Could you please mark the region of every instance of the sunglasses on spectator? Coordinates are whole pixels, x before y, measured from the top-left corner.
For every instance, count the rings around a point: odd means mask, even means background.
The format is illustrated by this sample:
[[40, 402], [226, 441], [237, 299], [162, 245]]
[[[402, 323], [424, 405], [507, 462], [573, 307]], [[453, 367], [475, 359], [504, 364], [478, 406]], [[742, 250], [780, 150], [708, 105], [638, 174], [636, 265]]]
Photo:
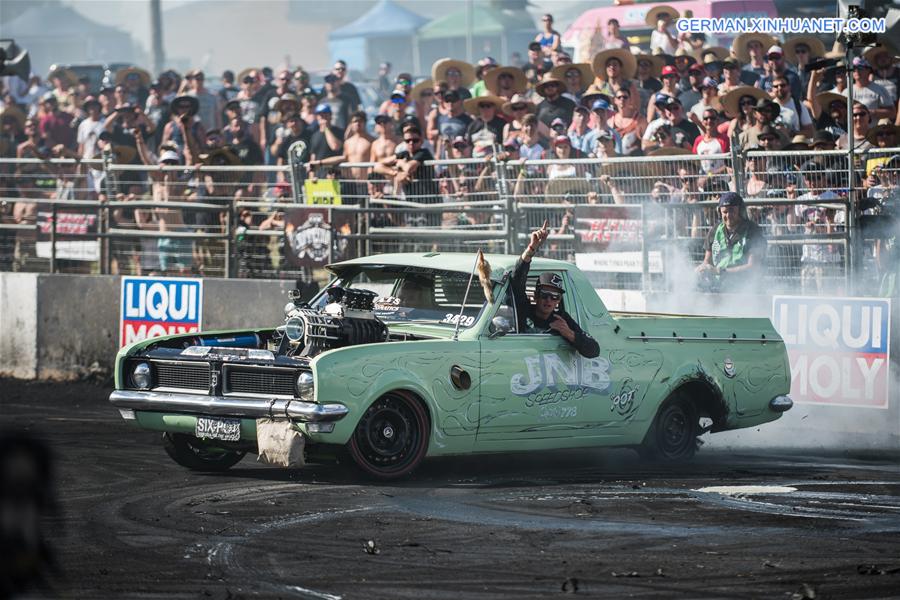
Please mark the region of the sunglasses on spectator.
[[620, 100], [628, 100], [630, 96], [626, 95], [617, 95], [615, 98], [615, 99]]
[[868, 116], [868, 113], [864, 112], [860, 112], [858, 113], [854, 112], [853, 114], [853, 118], [860, 118]]
[[742, 106], [751, 105], [755, 105], [755, 100], [751, 99], [740, 100], [740, 105]]
[[512, 110], [518, 111], [519, 110], [524, 110], [528, 107], [527, 106], [526, 104], [515, 104], [511, 106]]
[[776, 140], [776, 138], [769, 136], [764, 136], [757, 139], [761, 142], [765, 142], [768, 143], [772, 142]]
[[248, 84], [253, 83], [254, 79], [253, 78], [248, 76], [249, 77], [244, 77], [242, 81], [243, 83]]
[[467, 148], [467, 144], [463, 143], [457, 143], [452, 145], [453, 148], [459, 150], [463, 150]]
[[494, 108], [494, 104], [490, 103], [479, 103], [478, 106], [479, 110], [480, 109]]
[[421, 142], [421, 138], [404, 138], [404, 142], [410, 144], [415, 144]]
[[772, 88], [775, 89], [780, 88], [784, 88], [788, 86], [784, 84], [772, 84]]
[[347, 70], [346, 69], [345, 67], [338, 66], [333, 69], [335, 71], [339, 71], [343, 72]]
[[704, 115], [702, 118], [703, 121], [712, 121], [716, 120], [717, 117], [713, 115]]
[[540, 290], [538, 295], [540, 299], [545, 299], [549, 300], [558, 301], [561, 299], [561, 293], [557, 292], [553, 292], [545, 290]]

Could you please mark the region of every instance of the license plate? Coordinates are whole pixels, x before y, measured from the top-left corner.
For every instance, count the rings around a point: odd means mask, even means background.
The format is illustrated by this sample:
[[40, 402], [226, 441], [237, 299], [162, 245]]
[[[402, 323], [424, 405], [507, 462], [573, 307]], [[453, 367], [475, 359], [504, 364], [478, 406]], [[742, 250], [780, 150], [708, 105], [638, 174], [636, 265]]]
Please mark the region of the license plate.
[[236, 419], [213, 418], [205, 417], [197, 417], [195, 434], [197, 438], [213, 439], [225, 441], [240, 441], [240, 420]]

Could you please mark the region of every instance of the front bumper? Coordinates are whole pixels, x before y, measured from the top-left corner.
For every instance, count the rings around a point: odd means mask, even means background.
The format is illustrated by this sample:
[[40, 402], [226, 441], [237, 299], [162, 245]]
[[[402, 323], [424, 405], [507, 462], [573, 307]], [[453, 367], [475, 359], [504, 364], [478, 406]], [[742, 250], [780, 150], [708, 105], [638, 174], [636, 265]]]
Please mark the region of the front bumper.
[[232, 397], [126, 390], [116, 390], [110, 396], [110, 401], [116, 408], [143, 411], [187, 413], [191, 414], [253, 418], [284, 418], [304, 422], [328, 422], [340, 420], [350, 411], [343, 404], [321, 404], [298, 400]]

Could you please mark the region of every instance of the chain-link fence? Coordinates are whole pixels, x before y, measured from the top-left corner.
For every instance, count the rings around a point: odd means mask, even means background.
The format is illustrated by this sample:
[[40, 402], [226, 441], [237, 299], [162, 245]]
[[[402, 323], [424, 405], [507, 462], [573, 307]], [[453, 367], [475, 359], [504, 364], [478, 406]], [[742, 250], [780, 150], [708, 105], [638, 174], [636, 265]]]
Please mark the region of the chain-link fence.
[[898, 201], [899, 149], [871, 150], [850, 165], [847, 152], [749, 152], [698, 156], [674, 151], [654, 156], [605, 159], [542, 160], [462, 159], [423, 162], [412, 176], [402, 175], [378, 162], [342, 163], [307, 171], [301, 163], [283, 167], [245, 167], [237, 165], [151, 166], [115, 164], [110, 156], [101, 161], [0, 159], [0, 270], [51, 272], [187, 275], [266, 278], [310, 278], [314, 264], [377, 253], [463, 251], [518, 253], [532, 230], [547, 222], [552, 232], [544, 255], [573, 262], [586, 248], [584, 239], [605, 239], [603, 266], [591, 275], [598, 287], [664, 290], [678, 284], [683, 267], [696, 265], [703, 259], [707, 238], [720, 221], [715, 201], [723, 191], [739, 191], [747, 201], [746, 216], [760, 226], [767, 240], [766, 267], [768, 289], [817, 293], [851, 293], [853, 286], [878, 287], [892, 267], [884, 262], [893, 250], [893, 207]]

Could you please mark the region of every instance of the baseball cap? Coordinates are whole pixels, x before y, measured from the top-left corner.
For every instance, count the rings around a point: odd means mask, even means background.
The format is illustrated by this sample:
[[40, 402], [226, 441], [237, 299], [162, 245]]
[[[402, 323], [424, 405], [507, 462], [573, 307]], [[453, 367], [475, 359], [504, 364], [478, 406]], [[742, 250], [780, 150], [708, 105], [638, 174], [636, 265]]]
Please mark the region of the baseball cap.
[[603, 98], [599, 98], [592, 103], [591, 108], [592, 111], [603, 110], [612, 110], [612, 106]]
[[457, 136], [452, 139], [451, 146], [455, 147], [460, 146], [468, 147], [469, 145], [468, 140], [463, 136]]
[[716, 80], [710, 77], [706, 77], [703, 81], [701, 87], [703, 88], [707, 88], [711, 87], [716, 88], [718, 87], [718, 84]]
[[563, 143], [571, 145], [571, 142], [568, 136], [564, 135], [556, 135], [552, 140], [553, 145], [557, 145]]
[[726, 57], [722, 62], [723, 68], [739, 68], [740, 64], [738, 60], [732, 57]]
[[673, 65], [667, 65], [662, 68], [661, 73], [661, 77], [664, 77], [668, 75], [678, 75], [678, 71]]
[[375, 116], [374, 121], [377, 124], [384, 124], [389, 123], [393, 120], [391, 116], [386, 114], [379, 114]]
[[830, 131], [826, 130], [818, 130], [815, 134], [812, 139], [812, 146], [814, 147], [820, 144], [830, 144], [835, 143], [835, 137]]
[[324, 81], [327, 83], [333, 83], [338, 80], [337, 76], [331, 73], [329, 73], [324, 77]]
[[443, 98], [446, 102], [455, 102], [460, 100], [461, 98], [457, 90], [451, 90], [444, 93]]
[[554, 118], [550, 124], [551, 129], [555, 128], [556, 127], [561, 127], [566, 128], [567, 125], [565, 121], [561, 118], [557, 117], [558, 118]]
[[554, 288], [561, 293], [566, 293], [562, 286], [563, 282], [562, 278], [558, 273], [546, 272], [539, 276], [536, 287], [549, 287]]
[[162, 163], [173, 161], [177, 163], [181, 163], [180, 157], [176, 151], [170, 150], [165, 150], [159, 157], [159, 162]]
[[574, 112], [585, 114], [589, 114], [590, 112], [586, 106], [579, 104], [575, 107]]
[[318, 104], [315, 109], [315, 114], [331, 114], [332, 112], [331, 106], [328, 104]]
[[738, 193], [729, 191], [724, 193], [719, 197], [718, 204], [719, 207], [728, 206], [742, 206], [744, 202], [742, 198]]
[[691, 72], [705, 72], [704, 67], [698, 63], [693, 63], [689, 66], [688, 71]]
[[654, 99], [654, 104], [657, 106], [665, 106], [670, 96], [666, 95], [668, 94], [657, 93]]
[[869, 62], [865, 58], [861, 57], [854, 58], [852, 63], [854, 67], [872, 68]]
[[664, 106], [672, 106], [676, 105], [680, 106], [683, 104], [676, 97], [668, 96], [667, 97], [665, 103], [664, 101]]
[[773, 45], [767, 50], [766, 56], [774, 55], [783, 56], [784, 53], [782, 47], [777, 45]]

